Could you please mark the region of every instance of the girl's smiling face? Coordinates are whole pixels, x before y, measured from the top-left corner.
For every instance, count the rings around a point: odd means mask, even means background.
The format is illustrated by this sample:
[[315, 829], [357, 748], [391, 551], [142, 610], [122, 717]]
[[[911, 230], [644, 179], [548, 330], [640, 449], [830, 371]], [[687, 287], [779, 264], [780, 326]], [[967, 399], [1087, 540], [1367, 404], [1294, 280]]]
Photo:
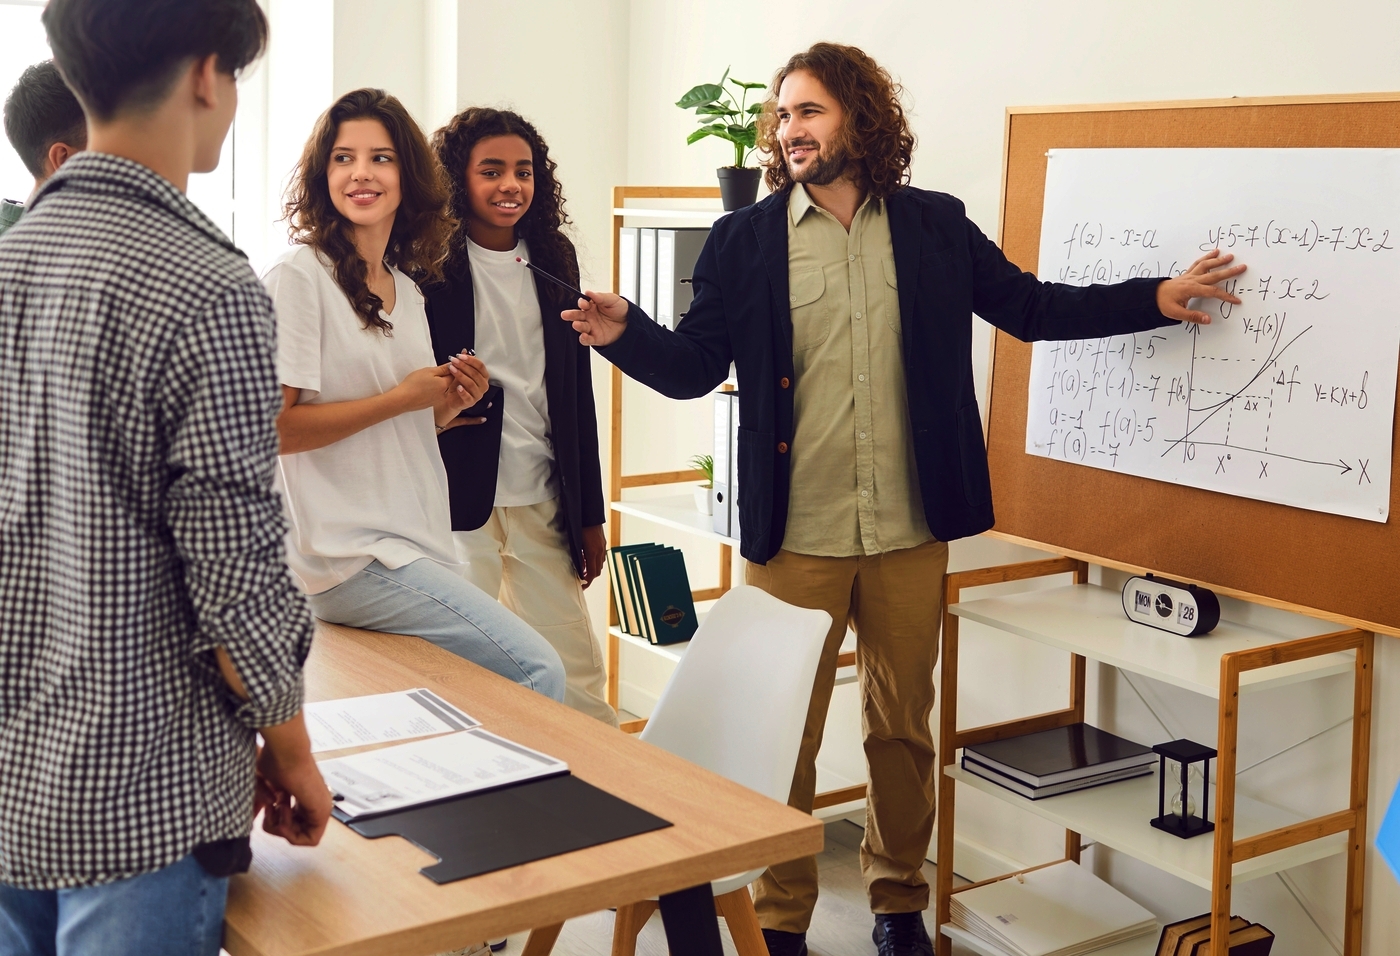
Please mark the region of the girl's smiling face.
[[328, 188], [333, 205], [339, 213], [356, 226], [373, 226], [392, 219], [401, 203], [400, 169], [392, 138], [382, 122], [376, 119], [356, 119], [342, 122], [336, 136], [327, 167]]
[[533, 156], [529, 144], [518, 135], [501, 135], [481, 139], [472, 149], [465, 174], [465, 182], [470, 204], [470, 216], [484, 225], [495, 229], [514, 228], [529, 208], [533, 198], [534, 186]]

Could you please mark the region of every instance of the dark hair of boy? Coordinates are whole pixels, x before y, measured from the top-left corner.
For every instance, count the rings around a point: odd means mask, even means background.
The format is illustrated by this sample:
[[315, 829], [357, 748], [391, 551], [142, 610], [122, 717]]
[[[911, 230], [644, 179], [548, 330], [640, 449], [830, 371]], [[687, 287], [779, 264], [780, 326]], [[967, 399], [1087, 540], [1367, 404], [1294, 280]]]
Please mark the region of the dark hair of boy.
[[380, 89], [363, 88], [343, 95], [318, 119], [292, 177], [284, 210], [294, 242], [310, 245], [330, 259], [337, 284], [343, 289], [366, 326], [388, 333], [394, 326], [379, 314], [384, 302], [368, 288], [368, 269], [353, 243], [353, 226], [334, 207], [327, 180], [328, 161], [342, 122], [369, 118], [381, 122], [392, 140], [399, 164], [402, 194], [384, 260], [418, 282], [440, 280], [448, 242], [456, 223], [448, 214], [446, 179], [420, 127], [397, 98]]
[[73, 152], [81, 151], [86, 145], [87, 135], [85, 117], [81, 106], [65, 82], [54, 61], [49, 60], [26, 67], [5, 102], [3, 109], [5, 134], [30, 173], [38, 180], [43, 180], [54, 171], [46, 166], [50, 148], [59, 143], [69, 146]]
[[178, 76], [195, 60], [216, 54], [218, 71], [233, 76], [259, 57], [267, 44], [268, 23], [256, 0], [50, 0], [42, 15], [51, 48], [66, 81], [90, 116], [105, 123], [123, 112], [141, 112], [160, 104]]
[[[565, 211], [561, 185], [555, 175], [557, 163], [550, 158], [547, 144], [534, 126], [517, 113], [485, 107], [473, 107], [463, 111], [432, 136], [432, 145], [439, 161], [447, 173], [451, 191], [450, 207], [453, 217], [466, 224], [470, 213], [470, 199], [466, 186], [466, 176], [472, 150], [477, 143], [487, 138], [510, 135], [520, 137], [531, 149], [535, 191], [529, 208], [516, 225], [516, 235], [528, 244], [532, 261], [541, 268], [573, 285], [578, 285], [578, 268], [572, 244], [561, 230], [570, 221]], [[468, 254], [469, 240], [468, 230], [464, 227], [457, 230], [451, 241], [449, 264], [458, 259], [464, 262]]]

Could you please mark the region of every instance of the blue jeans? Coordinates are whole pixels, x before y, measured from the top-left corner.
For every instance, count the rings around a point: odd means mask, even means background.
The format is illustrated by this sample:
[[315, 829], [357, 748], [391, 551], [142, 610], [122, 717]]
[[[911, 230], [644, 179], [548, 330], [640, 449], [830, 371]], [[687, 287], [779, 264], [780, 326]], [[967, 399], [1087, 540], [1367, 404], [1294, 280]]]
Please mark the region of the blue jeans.
[[191, 855], [160, 870], [102, 885], [59, 890], [23, 890], [0, 883], [0, 954], [10, 956], [219, 956], [228, 879], [211, 877]]
[[339, 585], [308, 598], [315, 616], [330, 623], [420, 637], [510, 680], [558, 701], [564, 700], [565, 674], [559, 655], [546, 639], [491, 597], [450, 570], [429, 559], [421, 559], [398, 569], [388, 569], [377, 560]]

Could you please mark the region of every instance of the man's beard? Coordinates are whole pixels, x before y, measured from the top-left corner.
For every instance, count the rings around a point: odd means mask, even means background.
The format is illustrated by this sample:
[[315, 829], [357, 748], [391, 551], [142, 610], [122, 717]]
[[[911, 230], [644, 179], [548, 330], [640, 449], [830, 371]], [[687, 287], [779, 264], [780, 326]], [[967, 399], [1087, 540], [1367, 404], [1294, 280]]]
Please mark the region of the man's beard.
[[[849, 164], [849, 159], [844, 150], [832, 145], [830, 155], [826, 155], [827, 147], [818, 147], [817, 153], [800, 169], [796, 169], [789, 161], [788, 170], [794, 182], [818, 186], [828, 186], [840, 179], [846, 174]], [[788, 146], [790, 150], [794, 145], [807, 146], [817, 146], [814, 141], [802, 140]]]

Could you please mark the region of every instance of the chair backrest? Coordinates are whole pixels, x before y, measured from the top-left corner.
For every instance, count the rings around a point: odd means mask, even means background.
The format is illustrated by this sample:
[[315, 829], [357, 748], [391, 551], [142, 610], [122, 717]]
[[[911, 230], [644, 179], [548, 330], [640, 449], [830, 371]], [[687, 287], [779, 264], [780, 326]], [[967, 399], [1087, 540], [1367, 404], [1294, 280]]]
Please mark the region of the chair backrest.
[[727, 592], [710, 610], [673, 673], [640, 737], [644, 740], [783, 803], [788, 798], [820, 655], [832, 618], [826, 611], [795, 608], [754, 587], [741, 585]]

